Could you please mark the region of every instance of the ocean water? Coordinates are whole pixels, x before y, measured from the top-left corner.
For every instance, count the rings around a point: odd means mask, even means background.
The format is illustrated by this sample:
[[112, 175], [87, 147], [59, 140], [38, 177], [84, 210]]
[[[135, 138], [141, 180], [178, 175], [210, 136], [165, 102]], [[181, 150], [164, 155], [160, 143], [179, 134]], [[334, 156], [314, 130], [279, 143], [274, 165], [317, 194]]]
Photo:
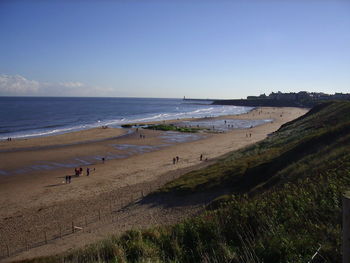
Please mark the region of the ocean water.
[[48, 97], [0, 97], [0, 139], [15, 138], [21, 138], [45, 136], [92, 128], [103, 126], [118, 127], [124, 124], [131, 123], [187, 118], [192, 118], [211, 117], [244, 113], [250, 111], [251, 107], [224, 106], [216, 105], [210, 105], [211, 101], [191, 101], [179, 99], [126, 98], [110, 98]]

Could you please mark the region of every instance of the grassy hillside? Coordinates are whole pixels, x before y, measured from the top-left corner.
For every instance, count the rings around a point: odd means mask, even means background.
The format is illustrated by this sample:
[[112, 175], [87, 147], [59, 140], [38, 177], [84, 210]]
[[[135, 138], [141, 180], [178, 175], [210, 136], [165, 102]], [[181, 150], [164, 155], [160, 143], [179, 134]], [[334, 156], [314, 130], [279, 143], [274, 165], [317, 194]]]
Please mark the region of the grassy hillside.
[[350, 187], [350, 102], [331, 102], [316, 106], [306, 115], [281, 127], [279, 130], [263, 141], [248, 148], [230, 153], [210, 167], [189, 173], [159, 189], [158, 195], [187, 195], [189, 199], [196, 192], [214, 191], [225, 193], [214, 201], [201, 216], [187, 220], [174, 226], [155, 228], [143, 231], [129, 231], [120, 237], [113, 237], [100, 243], [92, 245], [85, 249], [58, 256], [33, 260], [29, 262], [91, 262], [99, 261], [108, 262], [308, 262], [317, 249], [321, 246], [320, 253], [312, 262], [341, 262], [340, 240], [341, 234], [341, 192]]

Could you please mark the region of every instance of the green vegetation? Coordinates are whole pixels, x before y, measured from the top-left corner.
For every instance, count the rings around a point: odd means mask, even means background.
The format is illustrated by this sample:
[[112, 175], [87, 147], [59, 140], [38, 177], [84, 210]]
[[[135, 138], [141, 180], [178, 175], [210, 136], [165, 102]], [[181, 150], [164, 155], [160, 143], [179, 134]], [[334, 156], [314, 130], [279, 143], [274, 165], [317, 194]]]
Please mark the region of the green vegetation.
[[189, 199], [195, 193], [211, 192], [226, 193], [210, 204], [201, 215], [173, 226], [161, 227], [145, 230], [131, 230], [119, 237], [114, 237], [81, 250], [58, 256], [35, 259], [27, 262], [247, 262], [308, 262], [317, 249], [321, 246], [320, 253], [312, 262], [341, 262], [341, 193], [350, 186], [350, 102], [329, 102], [315, 107], [307, 114], [283, 126], [271, 136], [263, 141], [250, 147], [230, 153], [213, 165], [204, 169], [189, 173], [163, 187], [155, 194], [162, 195], [187, 195]]
[[198, 130], [202, 130], [200, 128], [184, 127], [182, 127], [176, 126], [172, 124], [168, 125], [164, 124], [161, 124], [157, 125], [149, 125], [145, 127], [142, 128], [147, 129], [159, 130], [166, 131], [174, 131], [183, 132], [194, 133], [200, 131]]
[[135, 124], [124, 124], [120, 126], [123, 128], [129, 128], [140, 127], [144, 129], [160, 130], [165, 131], [175, 131], [182, 132], [195, 133], [201, 130], [203, 130], [203, 128], [185, 127], [176, 126], [173, 124], [137, 124], [133, 123]]
[[134, 124], [124, 124], [120, 126], [123, 128], [132, 128], [136, 125]]

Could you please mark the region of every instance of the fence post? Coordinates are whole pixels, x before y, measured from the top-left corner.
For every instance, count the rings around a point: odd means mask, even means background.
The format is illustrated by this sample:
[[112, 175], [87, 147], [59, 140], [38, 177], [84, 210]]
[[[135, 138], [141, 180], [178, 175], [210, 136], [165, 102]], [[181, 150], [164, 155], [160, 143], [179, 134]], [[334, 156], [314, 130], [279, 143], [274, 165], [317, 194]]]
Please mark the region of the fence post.
[[347, 263], [350, 262], [350, 191], [346, 191], [343, 195], [342, 198], [343, 218], [342, 240], [343, 259], [343, 263]]

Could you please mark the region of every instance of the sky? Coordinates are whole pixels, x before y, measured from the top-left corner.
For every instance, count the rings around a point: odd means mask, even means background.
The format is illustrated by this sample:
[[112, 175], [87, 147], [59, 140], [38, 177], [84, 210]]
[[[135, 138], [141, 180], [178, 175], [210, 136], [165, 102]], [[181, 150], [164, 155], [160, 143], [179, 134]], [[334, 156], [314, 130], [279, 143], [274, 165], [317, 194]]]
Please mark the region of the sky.
[[280, 91], [285, 92], [296, 92], [301, 91], [333, 93], [337, 92], [350, 93], [350, 1], [322, 0], [243, 1], [225, 0], [218, 1], [180, 0], [149, 1], [145, 0], [58, 1], [30, 0], [0, 0], [0, 96], [79, 96], [124, 97], [195, 98], [229, 99]]

